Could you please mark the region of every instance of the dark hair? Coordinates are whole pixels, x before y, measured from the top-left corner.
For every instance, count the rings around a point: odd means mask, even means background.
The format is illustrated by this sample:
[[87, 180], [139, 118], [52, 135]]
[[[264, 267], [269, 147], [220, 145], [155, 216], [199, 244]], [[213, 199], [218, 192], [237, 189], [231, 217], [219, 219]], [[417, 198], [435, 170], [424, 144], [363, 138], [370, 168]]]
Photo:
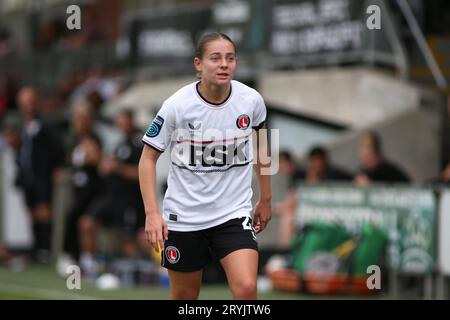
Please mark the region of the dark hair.
[[210, 33], [207, 33], [201, 36], [197, 43], [196, 51], [195, 53], [195, 57], [202, 59], [205, 48], [208, 43], [217, 40], [223, 39], [229, 41], [233, 46], [236, 53], [237, 53], [237, 51], [235, 43], [226, 34], [218, 32], [214, 32]]
[[327, 160], [328, 156], [326, 150], [323, 148], [319, 146], [314, 146], [314, 147], [310, 149], [308, 156], [309, 158], [314, 157], [319, 157], [325, 160]]
[[293, 156], [292, 156], [291, 152], [287, 151], [288, 150], [284, 150], [279, 152], [279, 157], [283, 157], [284, 158], [289, 162], [294, 162]]

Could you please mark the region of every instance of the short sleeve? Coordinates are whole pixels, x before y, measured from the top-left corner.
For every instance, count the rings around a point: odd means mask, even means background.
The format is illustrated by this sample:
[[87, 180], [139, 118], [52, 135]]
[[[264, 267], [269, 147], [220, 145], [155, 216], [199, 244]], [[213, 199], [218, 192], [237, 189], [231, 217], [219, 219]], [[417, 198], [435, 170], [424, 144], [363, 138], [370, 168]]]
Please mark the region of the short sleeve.
[[170, 104], [166, 101], [158, 112], [156, 116], [153, 120], [142, 139], [142, 142], [160, 152], [164, 152], [166, 148], [170, 145], [171, 140], [171, 136], [174, 130], [175, 126], [175, 110], [174, 106]]
[[253, 118], [253, 123], [252, 127], [256, 130], [261, 129], [265, 122], [267, 113], [266, 107], [264, 101], [262, 97], [258, 92], [257, 94], [256, 104], [255, 106]]

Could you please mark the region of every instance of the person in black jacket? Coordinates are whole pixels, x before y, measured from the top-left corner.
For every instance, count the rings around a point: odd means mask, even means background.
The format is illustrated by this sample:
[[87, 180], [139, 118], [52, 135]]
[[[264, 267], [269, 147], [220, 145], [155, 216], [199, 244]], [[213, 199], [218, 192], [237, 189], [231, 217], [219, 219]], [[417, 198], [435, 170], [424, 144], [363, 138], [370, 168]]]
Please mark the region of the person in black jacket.
[[[78, 260], [79, 256], [79, 248], [78, 227], [80, 218], [99, 195], [103, 185], [98, 170], [102, 155], [102, 150], [100, 140], [94, 132], [94, 110], [90, 104], [83, 102], [75, 106], [72, 121], [73, 130], [75, 134], [75, 140], [72, 145], [70, 153], [70, 161], [71, 179], [74, 201], [66, 216], [64, 246], [64, 254], [59, 258], [71, 261]], [[63, 260], [62, 264], [68, 263]]]
[[134, 127], [133, 112], [127, 109], [120, 112], [116, 117], [116, 125], [123, 134], [123, 139], [116, 147], [112, 157], [104, 155], [99, 166], [99, 172], [105, 179], [102, 193], [86, 210], [80, 219], [80, 266], [85, 274], [89, 274], [95, 266], [96, 243], [97, 231], [99, 227], [106, 226], [118, 229], [121, 236], [121, 255], [128, 257], [136, 257], [139, 253], [144, 235], [145, 213], [138, 180], [138, 164], [142, 150], [141, 133]]
[[409, 182], [410, 180], [407, 174], [401, 169], [392, 163], [386, 160], [383, 154], [381, 140], [379, 136], [375, 132], [369, 131], [363, 133], [359, 142], [359, 156], [361, 164], [361, 172], [354, 178], [354, 182], [358, 185], [366, 185], [372, 182], [393, 183], [400, 183]]
[[59, 140], [46, 124], [40, 118], [38, 112], [38, 94], [35, 88], [31, 87], [24, 87], [19, 91], [17, 99], [23, 122], [20, 134], [20, 143], [18, 151], [18, 160], [19, 172], [18, 183], [23, 188], [26, 205], [30, 213], [33, 225], [34, 247], [34, 258], [39, 262], [48, 262], [51, 243], [51, 226], [52, 216], [51, 209], [53, 182], [52, 177], [56, 168], [62, 164], [64, 156], [63, 148]]

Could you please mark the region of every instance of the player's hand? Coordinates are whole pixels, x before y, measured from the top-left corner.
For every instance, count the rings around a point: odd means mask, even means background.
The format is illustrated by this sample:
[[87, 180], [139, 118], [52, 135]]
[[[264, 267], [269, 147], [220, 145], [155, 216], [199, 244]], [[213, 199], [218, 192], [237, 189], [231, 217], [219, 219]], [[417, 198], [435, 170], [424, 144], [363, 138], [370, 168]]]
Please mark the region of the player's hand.
[[271, 218], [271, 201], [269, 200], [261, 200], [256, 204], [253, 218], [253, 222], [256, 233], [259, 233], [265, 229]]
[[[146, 240], [150, 243], [154, 250], [158, 252], [160, 248], [164, 248], [164, 242], [168, 237], [168, 228], [166, 223], [163, 219], [158, 211], [146, 215], [145, 230], [145, 234]], [[158, 246], [159, 243], [159, 248]]]

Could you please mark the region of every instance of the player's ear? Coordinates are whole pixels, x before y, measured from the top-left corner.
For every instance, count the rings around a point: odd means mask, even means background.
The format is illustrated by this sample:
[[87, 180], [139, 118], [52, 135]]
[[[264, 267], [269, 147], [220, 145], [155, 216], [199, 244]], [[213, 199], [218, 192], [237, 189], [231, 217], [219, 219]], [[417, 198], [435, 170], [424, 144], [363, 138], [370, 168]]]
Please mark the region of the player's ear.
[[201, 72], [201, 65], [202, 67], [201, 59], [197, 57], [195, 57], [194, 60], [194, 66], [197, 72]]
[[196, 70], [197, 71], [196, 76], [198, 79], [201, 79], [202, 70], [202, 66], [201, 59], [197, 57], [195, 57], [194, 60], [194, 66]]

